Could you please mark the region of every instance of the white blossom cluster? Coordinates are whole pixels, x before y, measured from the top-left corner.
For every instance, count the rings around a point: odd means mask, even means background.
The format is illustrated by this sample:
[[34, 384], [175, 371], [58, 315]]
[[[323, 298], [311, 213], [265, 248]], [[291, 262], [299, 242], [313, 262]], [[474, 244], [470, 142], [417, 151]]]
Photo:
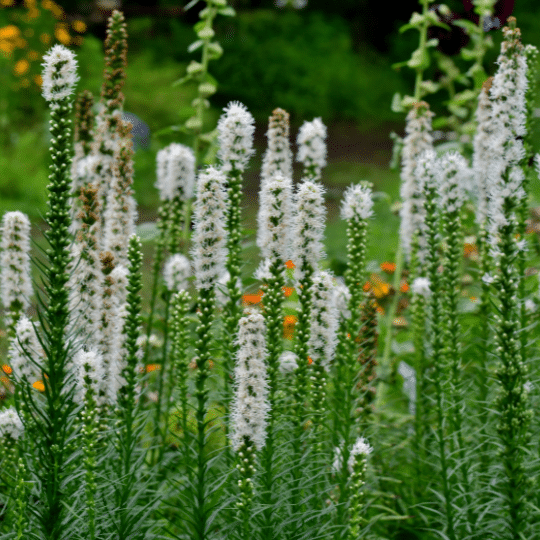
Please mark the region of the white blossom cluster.
[[414, 294], [426, 297], [431, 294], [431, 290], [430, 286], [431, 284], [429, 278], [422, 277], [418, 277], [411, 283], [411, 289]]
[[418, 184], [415, 172], [417, 165], [418, 157], [425, 151], [433, 148], [433, 141], [431, 123], [433, 113], [427, 108], [427, 104], [420, 102], [409, 111], [406, 120], [406, 134], [403, 141], [400, 195], [402, 200], [402, 206], [400, 210], [400, 237], [402, 247], [407, 258], [411, 256], [412, 240], [415, 232], [419, 231], [419, 244], [421, 240], [425, 215], [423, 194]]
[[0, 244], [1, 295], [3, 307], [9, 310], [14, 302], [21, 302], [23, 312], [29, 307], [32, 291], [30, 257], [30, 223], [28, 217], [20, 211], [6, 213], [3, 218], [2, 227], [2, 238]]
[[133, 178], [132, 141], [130, 135], [123, 138], [123, 146], [119, 146], [118, 151], [115, 155], [112, 171], [112, 180], [107, 191], [105, 210], [103, 214], [104, 223], [103, 228], [103, 239], [102, 250], [112, 252], [121, 264], [127, 265], [127, 256], [129, 239], [135, 232], [135, 224], [137, 216], [136, 202], [132, 191]]
[[86, 351], [81, 349], [73, 356], [73, 365], [75, 369], [76, 391], [74, 395], [74, 399], [76, 403], [83, 404], [87, 388], [93, 389], [95, 402], [100, 404], [100, 399], [98, 395], [101, 381], [105, 377], [103, 363], [101, 355], [97, 351], [93, 350]]
[[290, 259], [290, 251], [293, 210], [292, 196], [292, 181], [290, 177], [285, 177], [280, 174], [276, 174], [266, 182], [265, 189], [261, 189], [260, 198], [260, 208], [258, 218], [258, 229], [257, 244], [261, 250], [261, 255], [264, 259], [278, 257], [284, 262]]
[[351, 296], [350, 290], [344, 282], [343, 278], [338, 278], [337, 282], [332, 291], [332, 301], [337, 314], [340, 318], [344, 319], [348, 319], [351, 315], [349, 307]]
[[187, 289], [189, 285], [188, 279], [191, 274], [191, 265], [188, 258], [181, 254], [173, 254], [165, 264], [163, 272], [164, 280], [168, 290], [171, 292], [175, 292]]
[[327, 371], [333, 358], [337, 342], [338, 312], [334, 300], [334, 289], [335, 287], [333, 277], [329, 272], [321, 271], [314, 276], [311, 288], [312, 293], [311, 312], [310, 335], [308, 344], [309, 355], [315, 363], [322, 365]]
[[4, 437], [10, 436], [14, 440], [18, 440], [24, 432], [24, 426], [20, 417], [14, 407], [9, 407], [0, 411], [0, 437], [6, 438]]
[[341, 214], [342, 219], [366, 220], [373, 215], [373, 206], [372, 191], [368, 186], [360, 184], [352, 185], [345, 191], [342, 203]]
[[326, 165], [327, 149], [326, 143], [327, 129], [319, 117], [310, 122], [305, 122], [301, 127], [297, 136], [298, 151], [297, 160], [304, 163], [305, 173], [309, 180], [316, 181], [320, 179], [322, 168]]
[[249, 313], [240, 319], [238, 333], [238, 353], [234, 376], [235, 380], [235, 393], [231, 411], [231, 445], [238, 452], [246, 436], [249, 438], [258, 450], [262, 449], [265, 443], [266, 435], [267, 417], [269, 412], [267, 375], [265, 361], [266, 351], [265, 334], [266, 330], [263, 315], [259, 313]]
[[218, 132], [219, 150], [218, 157], [222, 164], [221, 169], [225, 174], [234, 169], [243, 172], [247, 166], [250, 158], [254, 152], [253, 143], [253, 137], [255, 129], [254, 120], [252, 116], [244, 105], [238, 102], [232, 102], [228, 104], [219, 120], [217, 128]]
[[489, 166], [492, 156], [490, 143], [492, 138], [493, 132], [491, 121], [492, 109], [492, 103], [489, 96], [489, 90], [491, 87], [492, 79], [488, 79], [484, 84], [479, 95], [476, 113], [477, 128], [473, 141], [473, 149], [472, 168], [473, 168], [475, 196], [477, 202], [476, 207], [476, 220], [479, 225], [485, 227], [488, 214], [488, 174]]
[[325, 221], [324, 188], [319, 184], [309, 181], [304, 181], [299, 187], [295, 197], [296, 207], [293, 226], [293, 252], [296, 258], [295, 275], [299, 281], [303, 278], [305, 271], [305, 265], [309, 265], [316, 271], [319, 262], [325, 253], [323, 244]]
[[197, 195], [193, 218], [194, 222], [192, 258], [196, 280], [196, 288], [201, 289], [208, 289], [213, 287], [221, 276], [225, 273], [225, 262], [227, 254], [227, 231], [225, 227], [226, 221], [227, 195], [225, 187], [226, 179], [225, 174], [213, 167], [209, 167], [198, 174]]
[[11, 342], [8, 354], [9, 362], [16, 377], [25, 377], [32, 383], [41, 378], [41, 367], [43, 364], [44, 352], [39, 340], [33, 323], [27, 317], [23, 315], [18, 321], [15, 327], [15, 339]]
[[298, 367], [298, 356], [292, 351], [284, 351], [279, 358], [279, 369], [282, 374], [289, 374], [294, 372]]
[[176, 143], [173, 143], [168, 146], [157, 153], [156, 161], [157, 171], [157, 179], [155, 186], [159, 191], [161, 201], [172, 200], [178, 196], [181, 200], [190, 199], [193, 195], [195, 180], [195, 156], [192, 149], [184, 145]]
[[[373, 449], [365, 438], [359, 437], [350, 450], [349, 457], [347, 463], [349, 473], [353, 473], [355, 463], [359, 456], [363, 456], [365, 459], [373, 450]], [[343, 452], [342, 446], [335, 448], [335, 455], [333, 465], [334, 470], [337, 472], [341, 471], [343, 460], [342, 454]]]
[[73, 52], [62, 45], [57, 44], [53, 46], [43, 58], [42, 89], [42, 94], [45, 99], [50, 102], [55, 102], [63, 100], [71, 95], [79, 78], [76, 73], [77, 67], [77, 61]]
[[437, 160], [437, 174], [439, 195], [442, 211], [447, 213], [451, 213], [459, 210], [465, 201], [465, 188], [466, 182], [469, 178], [469, 169], [465, 158], [457, 152], [448, 152]]
[[506, 26], [503, 31], [505, 38], [501, 46], [501, 52], [498, 58], [498, 69], [494, 77], [490, 92], [490, 98], [492, 102], [491, 124], [492, 134], [489, 148], [492, 158], [490, 162], [488, 174], [488, 191], [489, 201], [488, 206], [489, 224], [488, 228], [493, 257], [497, 257], [499, 252], [498, 241], [500, 227], [506, 225], [509, 219], [515, 220], [515, 216], [506, 216], [503, 209], [505, 200], [512, 198], [516, 204], [525, 196], [523, 186], [524, 174], [520, 164], [526, 156], [522, 138], [526, 133], [526, 93], [528, 84], [527, 77], [527, 62], [520, 40], [520, 30]]

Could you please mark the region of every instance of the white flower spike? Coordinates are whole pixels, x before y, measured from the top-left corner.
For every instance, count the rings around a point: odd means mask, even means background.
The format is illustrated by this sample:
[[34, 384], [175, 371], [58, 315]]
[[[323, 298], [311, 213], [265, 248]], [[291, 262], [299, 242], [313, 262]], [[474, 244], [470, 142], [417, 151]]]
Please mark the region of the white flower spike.
[[77, 63], [74, 53], [62, 45], [57, 44], [52, 47], [47, 54], [43, 57], [42, 94], [45, 99], [50, 102], [55, 102], [60, 101], [68, 97], [73, 93], [75, 85], [79, 79], [76, 73]]

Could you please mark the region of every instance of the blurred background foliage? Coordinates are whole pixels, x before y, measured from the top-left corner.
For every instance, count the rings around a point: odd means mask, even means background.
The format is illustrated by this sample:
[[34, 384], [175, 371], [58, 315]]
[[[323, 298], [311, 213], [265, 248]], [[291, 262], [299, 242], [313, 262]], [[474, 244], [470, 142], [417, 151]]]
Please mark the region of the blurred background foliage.
[[[204, 128], [213, 129], [223, 106], [230, 100], [241, 100], [257, 119], [256, 140], [257, 153], [246, 181], [246, 225], [254, 229], [260, 164], [266, 141], [267, 118], [275, 107], [286, 108], [291, 114], [293, 142], [301, 122], [320, 116], [328, 127], [329, 163], [322, 179], [328, 189], [330, 219], [327, 237], [335, 239], [344, 238], [344, 228], [337, 218], [337, 204], [345, 186], [363, 180], [373, 181], [375, 190], [387, 193], [377, 202], [381, 218], [373, 225], [372, 257], [381, 260], [391, 258], [397, 243], [397, 216], [390, 209], [398, 197], [399, 175], [387, 168], [392, 152], [391, 131], [404, 132], [404, 114], [390, 110], [394, 92], [410, 93], [414, 85], [414, 72], [409, 69], [393, 70], [392, 65], [407, 60], [419, 41], [416, 32], [398, 32], [414, 11], [422, 10], [417, 0], [404, 0], [399, 3], [368, 0], [309, 0], [301, 10], [292, 6], [297, 0], [228, 0], [237, 12], [235, 17], [217, 17], [215, 31], [225, 53], [209, 67], [219, 86]], [[186, 49], [196, 38], [193, 28], [205, 3], [201, 1], [185, 12], [181, 1], [152, 0], [0, 0], [0, 213], [18, 208], [36, 220], [44, 209], [47, 179], [48, 112], [40, 95], [40, 59], [52, 44], [61, 43], [75, 49], [79, 63], [80, 89], [89, 89], [99, 101], [103, 67], [103, 43], [107, 18], [113, 9], [123, 9], [128, 22], [129, 44], [125, 110], [134, 114], [151, 129], [148, 144], [138, 145], [135, 157], [135, 187], [141, 222], [153, 219], [158, 202], [155, 180], [155, 154], [171, 141], [192, 144], [188, 135], [163, 129], [183, 122], [190, 116], [195, 87], [171, 85], [185, 74], [188, 63], [198, 57]], [[515, 14], [523, 34], [523, 41], [540, 47], [540, 9], [534, 0], [501, 0], [495, 10], [502, 19]], [[457, 53], [465, 44], [460, 28], [451, 24], [451, 30], [438, 36], [458, 66], [462, 61]], [[473, 18], [471, 0], [447, 0], [453, 19]], [[338, 272], [344, 256], [344, 241], [332, 241], [328, 264]], [[496, 28], [490, 32], [495, 42], [486, 59], [488, 73], [493, 73], [502, 33]], [[445, 92], [441, 91], [429, 98], [435, 113], [444, 115]], [[425, 78], [437, 77], [436, 66]]]

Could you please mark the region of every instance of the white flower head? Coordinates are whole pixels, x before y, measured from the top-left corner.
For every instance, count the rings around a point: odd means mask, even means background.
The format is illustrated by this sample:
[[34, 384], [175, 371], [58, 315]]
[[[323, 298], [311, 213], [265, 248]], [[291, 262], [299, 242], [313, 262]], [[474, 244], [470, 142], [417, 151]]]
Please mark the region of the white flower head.
[[192, 197], [195, 183], [195, 156], [192, 149], [184, 145], [176, 143], [172, 143], [167, 147], [159, 151], [156, 157], [156, 166], [157, 180], [154, 186], [160, 191], [160, 200], [172, 200], [178, 196], [181, 200], [186, 200]]
[[351, 450], [350, 455], [348, 462], [348, 467], [350, 472], [352, 472], [354, 468], [354, 464], [359, 457], [367, 458], [368, 455], [372, 453], [373, 449], [369, 444], [367, 440], [363, 437], [359, 437], [353, 446]]
[[50, 102], [55, 102], [60, 101], [70, 96], [74, 90], [74, 87], [79, 78], [76, 73], [77, 63], [74, 53], [62, 45], [57, 44], [53, 46], [43, 58], [42, 90], [42, 94], [45, 99]]
[[465, 181], [468, 177], [468, 167], [465, 158], [457, 152], [448, 152], [441, 157], [437, 162], [437, 177], [439, 182], [438, 186], [440, 199], [443, 211], [449, 213], [454, 212], [459, 210], [464, 202], [465, 198]]
[[249, 160], [254, 152], [253, 143], [253, 137], [255, 129], [254, 120], [252, 116], [244, 105], [238, 102], [232, 102], [228, 104], [219, 120], [217, 128], [218, 132], [219, 147], [218, 157], [222, 164], [221, 169], [225, 174], [235, 169], [243, 172], [247, 166]]
[[225, 273], [225, 268], [227, 237], [226, 223], [227, 193], [225, 188], [226, 178], [223, 172], [209, 166], [207, 169], [200, 172], [198, 177], [197, 194], [193, 217], [194, 223], [194, 228], [192, 240], [193, 247], [191, 252], [196, 280], [196, 288], [201, 289], [208, 289], [213, 287], [221, 276]]
[[279, 360], [279, 369], [282, 374], [289, 374], [294, 372], [298, 367], [298, 356], [292, 351], [285, 351], [280, 355]]
[[73, 364], [75, 368], [76, 391], [75, 398], [77, 403], [83, 403], [85, 394], [88, 389], [92, 389], [94, 393], [94, 399], [98, 400], [98, 395], [101, 381], [105, 378], [102, 356], [97, 351], [93, 350], [88, 351], [80, 350], [75, 355], [73, 359]]
[[313, 361], [321, 365], [328, 370], [331, 362], [334, 356], [335, 348], [337, 343], [338, 313], [333, 297], [334, 283], [333, 276], [328, 272], [321, 271], [314, 275], [311, 291], [312, 291], [310, 335], [308, 346], [309, 354]]
[[343, 278], [338, 278], [338, 280], [332, 291], [332, 300], [335, 307], [337, 313], [341, 318], [348, 319], [350, 316], [349, 304], [351, 296], [350, 290], [343, 281]]
[[369, 218], [373, 215], [373, 205], [372, 192], [371, 188], [366, 185], [361, 184], [357, 184], [351, 186], [345, 191], [341, 211], [341, 217], [346, 220], [350, 219], [359, 220], [365, 220]]
[[421, 296], [428, 297], [431, 293], [431, 284], [429, 278], [423, 277], [417, 277], [411, 285], [411, 289], [413, 293]]
[[536, 303], [531, 299], [529, 298], [525, 300], [525, 309], [530, 312], [532, 312], [536, 311]]
[[191, 266], [188, 258], [181, 254], [174, 254], [169, 258], [164, 267], [163, 274], [168, 291], [175, 292], [183, 289], [187, 289], [189, 284], [188, 279], [191, 274]]
[[266, 258], [261, 261], [254, 274], [255, 278], [263, 283], [267, 283], [272, 277], [270, 270], [270, 266], [271, 262], [270, 259]]
[[297, 161], [304, 163], [305, 174], [309, 179], [315, 181], [320, 179], [322, 168], [326, 165], [327, 149], [326, 143], [327, 131], [326, 127], [322, 122], [321, 118], [317, 118], [310, 122], [305, 122], [301, 127], [297, 136], [297, 143], [299, 147], [297, 157]]
[[265, 182], [277, 174], [292, 178], [293, 173], [292, 164], [292, 154], [289, 139], [289, 113], [277, 107], [273, 112], [269, 120], [269, 128], [267, 133], [268, 147], [263, 157], [263, 162], [261, 172], [261, 189]]
[[25, 376], [32, 382], [36, 379], [41, 378], [41, 371], [40, 367], [43, 363], [44, 353], [33, 324], [24, 314], [18, 321], [15, 327], [15, 338], [11, 343], [8, 355], [8, 360], [14, 374], [17, 378]]
[[267, 418], [269, 411], [269, 405], [267, 399], [268, 387], [265, 360], [266, 352], [265, 334], [266, 330], [263, 314], [251, 312], [240, 319], [238, 333], [238, 350], [237, 363], [235, 369], [235, 393], [231, 413], [231, 445], [237, 452], [247, 437], [259, 451], [265, 445]]
[[324, 188], [319, 184], [309, 181], [304, 181], [299, 187], [296, 196], [296, 208], [293, 235], [293, 246], [296, 266], [295, 274], [299, 280], [303, 277], [305, 270], [305, 265], [309, 265], [316, 271], [319, 262], [324, 256], [324, 247], [323, 243], [326, 211], [324, 203]]
[[14, 407], [9, 407], [0, 411], [0, 437], [5, 437], [10, 436], [14, 440], [18, 440], [24, 432], [24, 426], [20, 417]]
[[488, 273], [487, 273], [482, 276], [482, 280], [485, 284], [490, 285], [494, 283], [495, 282], [495, 278], [491, 275]]
[[276, 174], [261, 187], [260, 198], [260, 209], [258, 217], [258, 228], [257, 245], [260, 246], [262, 258], [279, 257], [283, 262], [290, 259], [290, 238], [293, 219], [292, 190], [292, 182], [291, 178]]
[[9, 310], [15, 303], [19, 303], [23, 311], [29, 307], [32, 291], [30, 257], [30, 223], [28, 217], [20, 211], [6, 213], [3, 218], [2, 229], [2, 238], [0, 244], [1, 293], [3, 306]]

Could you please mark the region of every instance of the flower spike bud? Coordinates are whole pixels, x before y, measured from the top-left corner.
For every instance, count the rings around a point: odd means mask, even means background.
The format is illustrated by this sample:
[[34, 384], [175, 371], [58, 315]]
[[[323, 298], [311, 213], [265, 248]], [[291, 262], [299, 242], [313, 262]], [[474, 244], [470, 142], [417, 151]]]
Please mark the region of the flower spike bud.
[[354, 465], [358, 456], [366, 457], [373, 452], [373, 448], [369, 444], [367, 440], [363, 437], [359, 437], [352, 447], [349, 458], [348, 463], [348, 467], [350, 472], [352, 473]]
[[305, 272], [305, 266], [309, 265], [315, 271], [320, 260], [325, 255], [323, 243], [325, 220], [324, 189], [321, 185], [305, 180], [299, 187], [296, 197], [296, 208], [293, 239], [295, 244], [294, 252], [297, 259], [295, 273], [301, 280]]
[[52, 47], [47, 54], [43, 57], [42, 94], [45, 99], [50, 102], [57, 102], [63, 100], [68, 97], [73, 93], [75, 85], [79, 79], [76, 73], [77, 63], [74, 53], [62, 45], [57, 44]]
[[213, 287], [225, 272], [225, 268], [227, 237], [226, 222], [227, 194], [225, 188], [226, 178], [223, 172], [209, 166], [206, 170], [200, 172], [198, 177], [196, 205], [193, 218], [194, 222], [193, 243], [192, 256], [197, 289], [208, 289]]
[[244, 441], [248, 437], [259, 451], [265, 445], [267, 420], [269, 409], [267, 398], [268, 388], [265, 360], [266, 352], [264, 317], [259, 313], [248, 313], [240, 319], [238, 334], [238, 353], [235, 374], [236, 389], [231, 414], [232, 429], [231, 442], [233, 448], [238, 452]]
[[228, 104], [219, 120], [217, 128], [219, 144], [220, 148], [218, 153], [218, 157], [222, 164], [221, 168], [223, 172], [228, 173], [234, 169], [243, 172], [247, 166], [249, 160], [254, 152], [253, 145], [253, 137], [255, 128], [254, 124], [254, 120], [252, 116], [244, 105], [238, 102], [232, 102]]
[[176, 143], [172, 143], [167, 147], [159, 151], [157, 155], [157, 180], [155, 186], [160, 191], [160, 199], [171, 201], [177, 196], [182, 200], [186, 200], [192, 197], [194, 188], [195, 178], [195, 157], [193, 151], [188, 147], [184, 145]]
[[187, 289], [189, 284], [188, 279], [191, 273], [190, 263], [188, 258], [181, 254], [173, 254], [166, 263], [163, 272], [164, 278], [167, 288], [171, 292], [176, 292]]
[[7, 326], [16, 323], [21, 314], [29, 307], [32, 291], [30, 261], [30, 223], [28, 217], [20, 211], [6, 213], [3, 217], [0, 261], [1, 277], [1, 295], [4, 308], [9, 312]]
[[305, 122], [300, 129], [297, 138], [297, 143], [299, 147], [297, 160], [304, 164], [304, 176], [310, 180], [315, 181], [320, 180], [322, 168], [326, 165], [327, 148], [326, 146], [327, 128], [322, 122], [321, 118], [317, 118], [310, 122]]

